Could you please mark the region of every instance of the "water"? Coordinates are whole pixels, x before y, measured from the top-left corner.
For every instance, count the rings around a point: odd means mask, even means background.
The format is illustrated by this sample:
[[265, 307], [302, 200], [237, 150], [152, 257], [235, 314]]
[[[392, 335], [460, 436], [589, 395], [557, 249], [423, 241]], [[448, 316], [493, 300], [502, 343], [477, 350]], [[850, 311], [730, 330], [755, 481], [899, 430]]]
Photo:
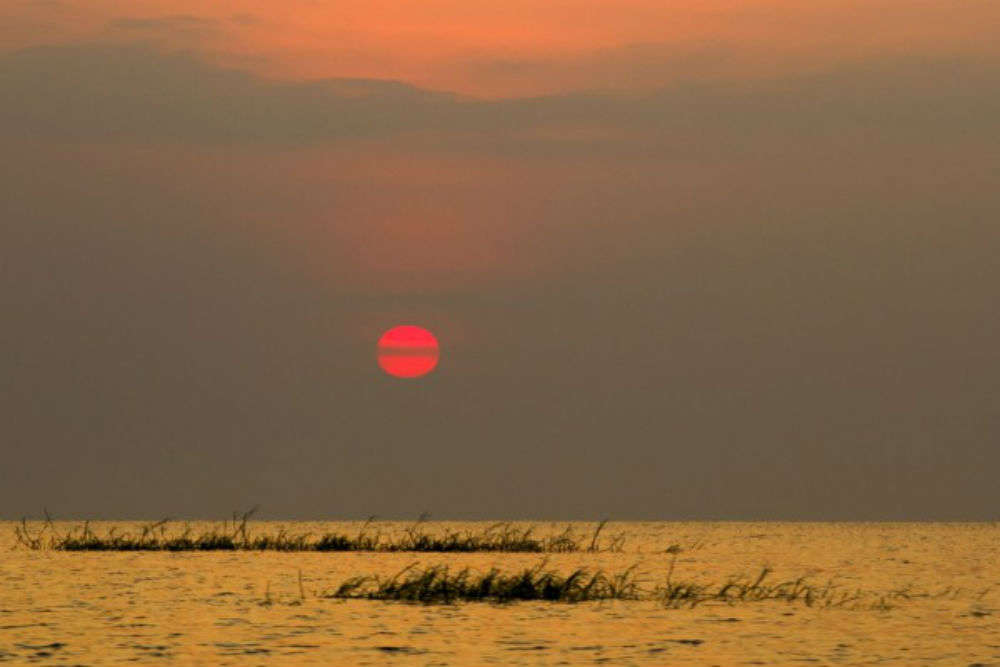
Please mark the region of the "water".
[[[0, 662], [81, 665], [133, 664], [278, 665], [452, 665], [527, 664], [699, 665], [788, 664], [1000, 665], [1000, 526], [988, 524], [612, 523], [607, 530], [625, 532], [624, 551], [614, 553], [526, 554], [302, 553], [69, 553], [16, 549], [12, 523], [0, 523]], [[693, 609], [667, 609], [655, 601], [618, 601], [575, 604], [544, 603], [424, 605], [317, 597], [352, 575], [393, 573], [412, 563], [515, 570], [547, 560], [550, 568], [567, 572], [578, 567], [620, 571], [634, 564], [648, 586], [663, 582], [672, 556], [665, 549], [680, 545], [673, 579], [721, 582], [731, 575], [756, 573], [770, 565], [775, 580], [807, 576], [817, 584], [833, 579], [846, 590], [862, 589], [871, 603], [884, 593], [905, 588], [931, 597], [893, 598], [891, 608], [811, 608], [799, 603], [771, 602], [701, 605]], [[255, 523], [254, 532], [275, 532], [283, 526], [294, 532], [357, 531], [358, 523]], [[135, 522], [95, 524], [95, 531], [135, 529]], [[538, 523], [539, 535], [562, 531], [566, 524]], [[479, 530], [486, 524], [454, 524], [429, 526]], [[400, 531], [406, 524], [384, 524], [384, 531]]]

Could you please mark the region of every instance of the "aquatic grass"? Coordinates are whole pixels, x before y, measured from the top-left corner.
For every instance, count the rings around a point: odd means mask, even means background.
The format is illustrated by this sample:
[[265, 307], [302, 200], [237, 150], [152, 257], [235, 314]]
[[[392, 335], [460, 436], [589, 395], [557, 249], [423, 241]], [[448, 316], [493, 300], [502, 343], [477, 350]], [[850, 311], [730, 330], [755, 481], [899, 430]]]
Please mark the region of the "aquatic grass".
[[934, 597], [929, 594], [915, 594], [907, 588], [881, 593], [843, 588], [832, 581], [816, 585], [804, 577], [776, 582], [768, 581], [772, 571], [765, 567], [754, 577], [734, 576], [720, 584], [692, 581], [674, 581], [672, 563], [665, 582], [651, 588], [645, 588], [636, 575], [636, 565], [616, 574], [579, 568], [565, 575], [547, 568], [547, 560], [537, 566], [510, 573], [493, 568], [482, 574], [466, 568], [454, 571], [446, 565], [420, 566], [415, 562], [392, 576], [366, 575], [351, 577], [335, 588], [318, 596], [331, 599], [395, 601], [428, 604], [453, 604], [461, 602], [489, 602], [502, 604], [520, 601], [536, 601], [570, 603], [619, 600], [656, 602], [670, 609], [691, 608], [705, 604], [739, 605], [770, 602], [803, 605], [807, 607], [888, 610], [898, 602], [918, 597]]
[[692, 607], [708, 602], [719, 602], [732, 605], [749, 602], [777, 601], [790, 603], [799, 601], [807, 606], [840, 607], [860, 600], [866, 595], [860, 591], [844, 591], [832, 581], [821, 584], [813, 584], [805, 577], [772, 583], [766, 581], [772, 571], [765, 567], [756, 577], [734, 577], [719, 585], [691, 582], [675, 582], [669, 581], [655, 590], [654, 597], [668, 607], [675, 608], [687, 606]]
[[671, 551], [672, 557], [667, 570], [665, 582], [654, 589], [651, 596], [668, 607], [675, 608], [686, 606], [693, 607], [706, 602], [721, 602], [731, 604], [766, 601], [802, 602], [807, 606], [842, 606], [863, 598], [862, 592], [845, 592], [831, 580], [822, 585], [813, 584], [805, 577], [773, 583], [768, 580], [773, 570], [765, 566], [755, 577], [733, 576], [720, 585], [689, 581], [674, 581], [674, 574], [678, 551]]
[[603, 600], [640, 600], [640, 590], [631, 568], [618, 575], [610, 576], [601, 571], [590, 572], [585, 569], [578, 569], [566, 575], [545, 569], [544, 563], [509, 575], [495, 568], [481, 574], [476, 574], [466, 567], [453, 573], [447, 565], [437, 565], [421, 568], [414, 563], [389, 578], [373, 575], [350, 578], [324, 597], [341, 599], [389, 600], [430, 604], [452, 604], [456, 602], [485, 602], [506, 603], [516, 601], [580, 602]]
[[560, 533], [547, 536], [536, 535], [533, 528], [520, 528], [509, 522], [496, 523], [479, 530], [434, 529], [423, 516], [400, 533], [388, 534], [380, 530], [374, 518], [367, 520], [356, 534], [330, 532], [317, 536], [306, 533], [291, 533], [284, 528], [273, 534], [261, 534], [253, 531], [251, 519], [255, 509], [241, 514], [233, 513], [232, 521], [195, 534], [188, 523], [179, 532], [170, 530], [173, 524], [167, 519], [142, 525], [132, 532], [120, 531], [114, 526], [102, 534], [95, 533], [89, 521], [63, 532], [58, 531], [48, 513], [40, 529], [34, 531], [25, 519], [15, 527], [15, 536], [20, 545], [32, 550], [49, 549], [63, 551], [265, 551], [374, 552], [493, 552], [560, 553], [588, 551], [621, 551], [624, 541], [623, 533], [601, 540], [601, 533], [607, 522], [602, 521], [589, 537], [570, 526]]
[[669, 575], [666, 583], [653, 591], [652, 597], [668, 608], [694, 607], [706, 603], [720, 603], [731, 605], [760, 602], [798, 603], [807, 607], [888, 610], [894, 607], [897, 602], [918, 598], [929, 598], [949, 595], [949, 591], [937, 594], [924, 592], [916, 593], [907, 587], [881, 592], [845, 588], [832, 579], [822, 583], [813, 583], [806, 576], [788, 580], [770, 581], [772, 569], [765, 567], [755, 577], [735, 576], [720, 585], [692, 582], [671, 582]]

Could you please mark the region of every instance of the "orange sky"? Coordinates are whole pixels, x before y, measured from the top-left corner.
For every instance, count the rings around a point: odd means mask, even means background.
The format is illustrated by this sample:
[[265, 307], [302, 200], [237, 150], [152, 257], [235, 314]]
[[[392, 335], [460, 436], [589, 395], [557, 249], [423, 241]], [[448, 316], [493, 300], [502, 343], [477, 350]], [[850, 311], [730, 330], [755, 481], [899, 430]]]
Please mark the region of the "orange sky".
[[972, 0], [960, 3], [890, 0], [722, 0], [706, 1], [619, 0], [615, 2], [511, 0], [448, 0], [343, 2], [246, 0], [206, 3], [199, 0], [66, 0], [59, 3], [22, 2], [0, 9], [0, 49], [9, 50], [40, 44], [103, 42], [145, 42], [200, 52], [219, 62], [275, 76], [299, 78], [352, 77], [398, 79], [420, 86], [486, 97], [518, 96], [584, 89], [644, 90], [682, 79], [739, 75], [770, 76], [870, 58], [923, 54], [936, 57], [952, 55], [993, 57], [997, 52], [989, 25], [1000, 25], [1000, 10], [994, 0]]

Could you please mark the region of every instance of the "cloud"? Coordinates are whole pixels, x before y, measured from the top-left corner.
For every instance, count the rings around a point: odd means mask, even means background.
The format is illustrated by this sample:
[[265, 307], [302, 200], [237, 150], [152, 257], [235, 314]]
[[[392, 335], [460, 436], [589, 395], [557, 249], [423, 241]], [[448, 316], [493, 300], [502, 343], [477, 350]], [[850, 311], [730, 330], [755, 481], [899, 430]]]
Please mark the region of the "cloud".
[[335, 79], [301, 82], [275, 80], [208, 64], [189, 54], [161, 52], [147, 47], [96, 46], [29, 49], [0, 56], [0, 77], [6, 101], [0, 110], [1, 132], [44, 139], [73, 138], [296, 145], [355, 139], [422, 141], [436, 149], [481, 150], [512, 153], [592, 151], [608, 154], [660, 151], [663, 155], [728, 153], [748, 148], [805, 147], [860, 137], [925, 142], [968, 140], [973, 133], [989, 131], [1000, 114], [1000, 69], [966, 62], [883, 61], [788, 79], [679, 85], [644, 95], [585, 93], [486, 102], [385, 80]]
[[198, 31], [219, 28], [220, 21], [213, 19], [189, 15], [181, 14], [151, 18], [121, 18], [110, 21], [108, 25], [111, 29], [151, 31], [161, 30], [176, 31]]
[[234, 24], [241, 26], [248, 26], [260, 24], [262, 22], [260, 18], [254, 14], [244, 12], [232, 15], [230, 19]]
[[293, 83], [268, 80], [247, 73], [213, 67], [183, 53], [163, 53], [142, 47], [91, 46], [59, 48], [36, 48], [5, 55], [0, 58], [0, 76], [7, 101], [0, 113], [5, 132], [49, 138], [89, 138], [228, 142], [235, 141], [292, 143], [389, 132], [414, 126], [414, 118], [433, 116], [435, 108], [448, 103], [452, 97], [420, 90], [397, 82], [358, 80], [329, 80], [311, 83]]

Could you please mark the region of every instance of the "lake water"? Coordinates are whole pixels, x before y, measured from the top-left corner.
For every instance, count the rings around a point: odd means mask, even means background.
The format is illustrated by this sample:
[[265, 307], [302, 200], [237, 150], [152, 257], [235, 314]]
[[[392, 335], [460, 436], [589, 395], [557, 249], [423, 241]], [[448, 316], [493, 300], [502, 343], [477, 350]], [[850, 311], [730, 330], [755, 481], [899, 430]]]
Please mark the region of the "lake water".
[[[622, 523], [608, 525], [607, 534], [624, 533], [621, 552], [551, 554], [307, 553], [239, 552], [179, 553], [128, 553], [31, 551], [16, 545], [13, 522], [0, 524], [0, 662], [79, 665], [139, 664], [230, 665], [568, 665], [607, 663], [613, 665], [1000, 665], [1000, 526], [992, 524]], [[832, 579], [842, 589], [864, 591], [866, 603], [855, 608], [819, 608], [788, 602], [705, 603], [693, 608], [669, 609], [655, 601], [427, 605], [320, 597], [350, 576], [394, 573], [410, 564], [514, 570], [547, 560], [550, 569], [568, 572], [578, 567], [616, 572], [636, 564], [640, 579], [651, 587], [665, 580], [672, 545], [679, 546], [673, 579], [718, 584], [737, 574], [753, 575], [769, 565], [774, 581], [805, 576], [819, 585]], [[356, 523], [255, 522], [255, 533], [357, 531]], [[136, 522], [95, 523], [95, 532], [135, 530]], [[428, 529], [480, 530], [487, 524], [429, 523]], [[560, 532], [567, 524], [534, 523], [538, 535]], [[892, 596], [890, 605], [867, 604], [905, 588], [910, 597]], [[380, 529], [390, 534], [409, 525], [385, 523]], [[581, 534], [593, 526], [576, 524]]]

